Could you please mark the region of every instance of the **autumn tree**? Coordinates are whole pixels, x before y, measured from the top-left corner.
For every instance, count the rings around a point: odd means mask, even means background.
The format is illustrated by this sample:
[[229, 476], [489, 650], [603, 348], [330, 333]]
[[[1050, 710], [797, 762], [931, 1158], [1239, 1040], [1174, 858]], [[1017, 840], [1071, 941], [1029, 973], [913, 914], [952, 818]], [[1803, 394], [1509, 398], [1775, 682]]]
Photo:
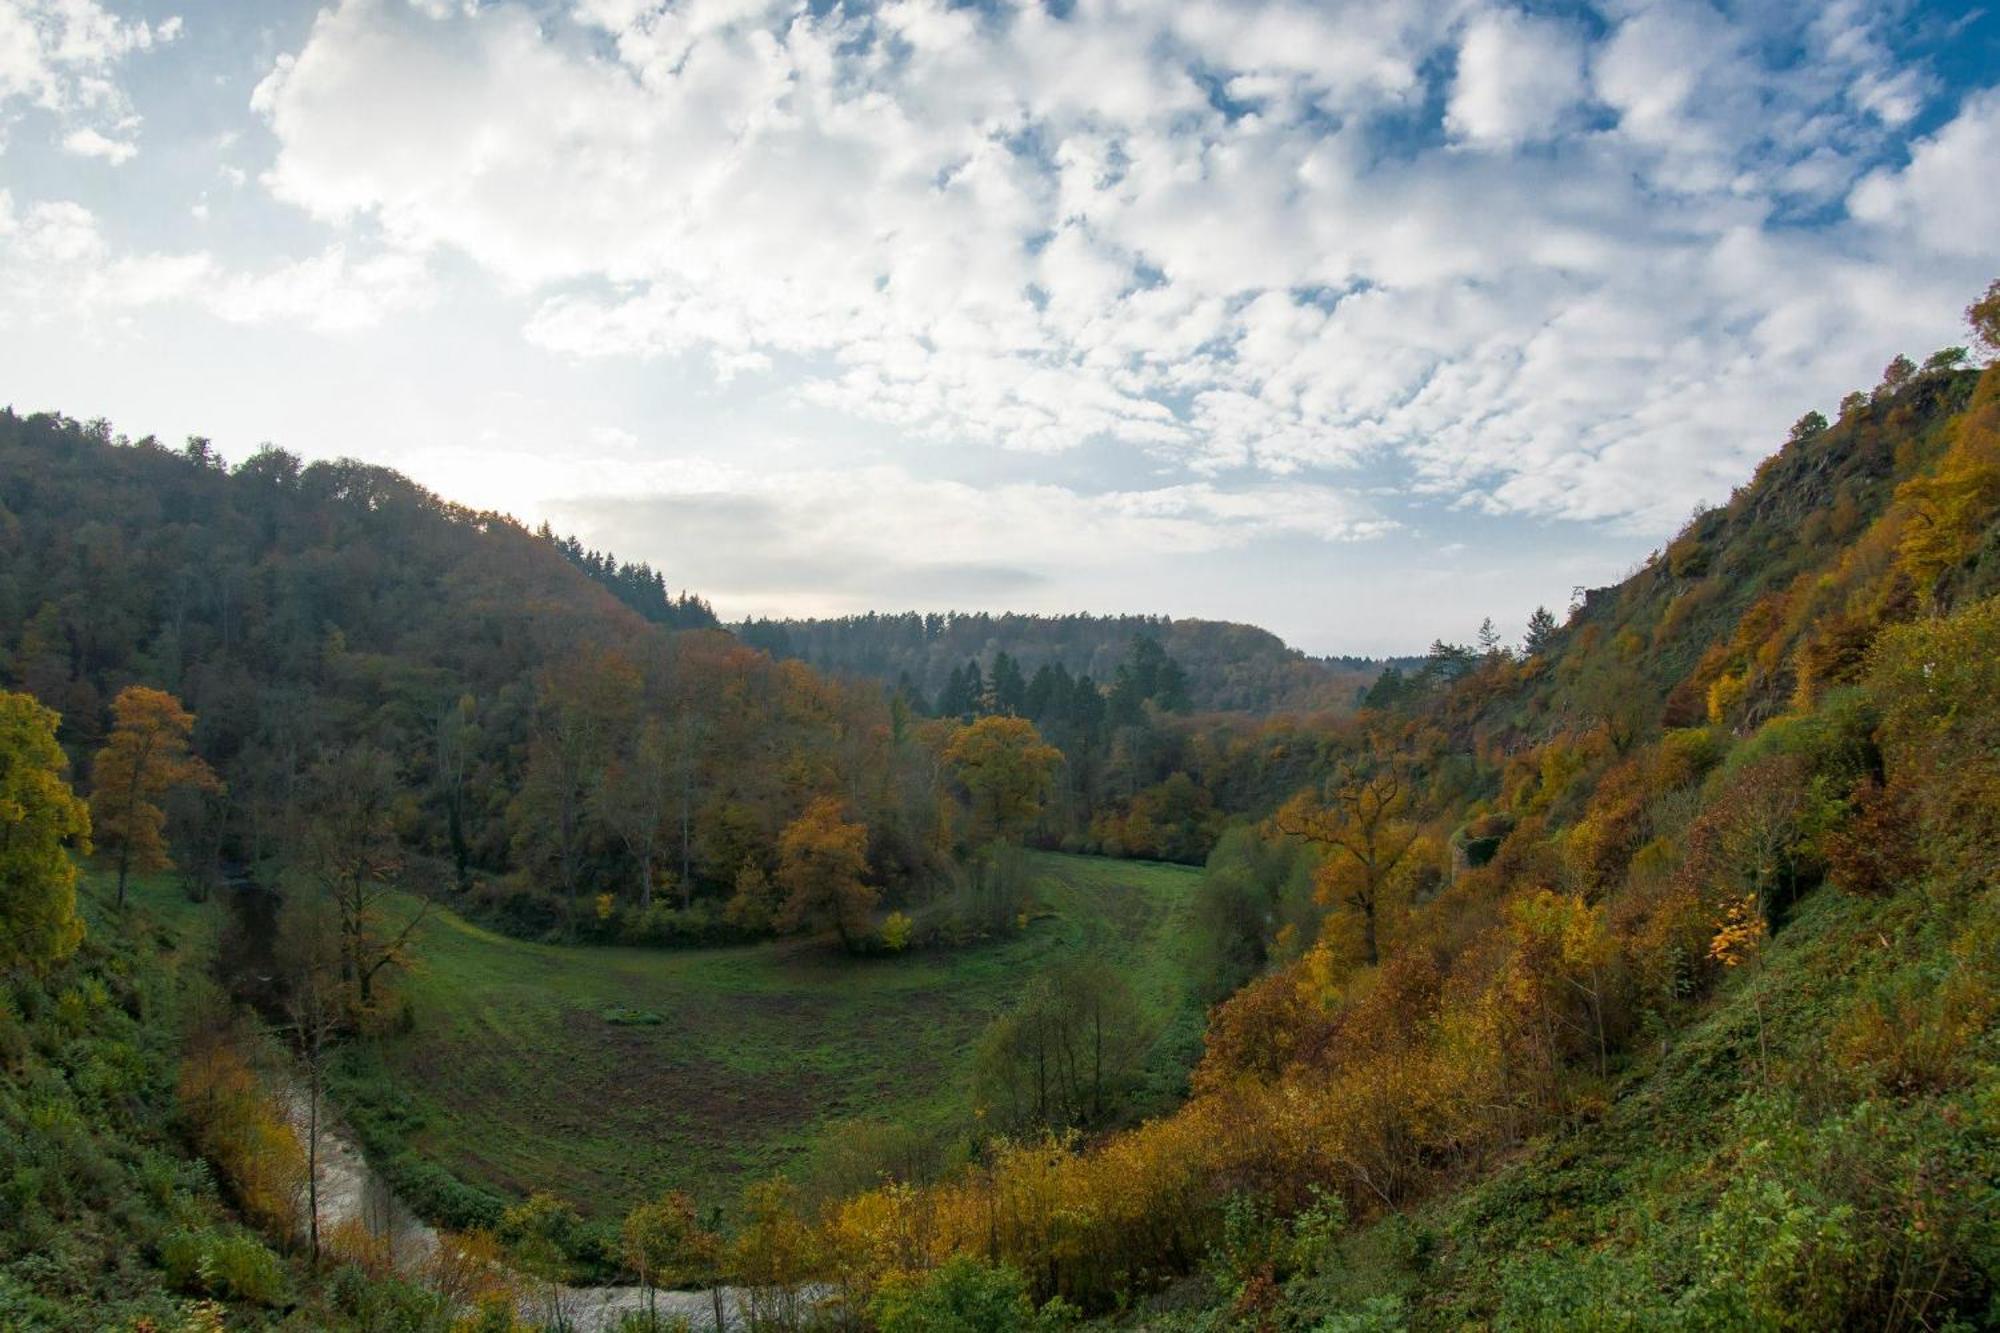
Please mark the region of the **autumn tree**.
[[84, 928], [76, 907], [76, 868], [68, 853], [90, 851], [90, 813], [63, 777], [68, 762], [56, 739], [58, 715], [26, 694], [0, 691], [0, 921], [6, 924], [0, 939], [0, 976], [15, 966], [38, 968], [69, 956], [83, 938]]
[[988, 716], [959, 729], [948, 744], [944, 755], [968, 795], [973, 829], [982, 840], [1019, 841], [1036, 824], [1062, 753], [1044, 742], [1033, 723], [1018, 717]]
[[1978, 343], [1993, 355], [2000, 356], [2000, 279], [1995, 279], [1988, 287], [1983, 297], [1969, 305], [1965, 313], [1967, 321]]
[[567, 1255], [582, 1221], [572, 1205], [546, 1192], [537, 1190], [527, 1200], [507, 1208], [502, 1215], [499, 1233], [511, 1244], [513, 1264], [528, 1276], [537, 1292], [541, 1327], [570, 1329], [574, 1315]]
[[374, 981], [384, 969], [402, 964], [409, 939], [429, 911], [426, 898], [400, 922], [389, 921], [389, 908], [404, 883], [405, 859], [395, 822], [400, 794], [392, 759], [383, 751], [362, 744], [342, 750], [321, 761], [310, 774], [303, 832], [294, 856], [294, 869], [309, 891], [319, 894], [332, 906], [337, 937], [339, 979], [352, 1013], [366, 1012], [374, 1003]]
[[[651, 907], [660, 852], [668, 835], [667, 820], [679, 789], [677, 756], [669, 726], [656, 717], [648, 717], [640, 726], [629, 743], [604, 771], [593, 794], [593, 807], [605, 824], [615, 832], [632, 859], [637, 875], [635, 899], [642, 913]], [[682, 882], [684, 895], [692, 888], [684, 875]]]
[[98, 751], [93, 765], [92, 816], [97, 841], [115, 851], [118, 905], [124, 905], [129, 872], [165, 870], [171, 866], [164, 835], [166, 816], [160, 802], [175, 788], [215, 789], [220, 783], [208, 765], [190, 752], [188, 743], [194, 720], [173, 695], [136, 684], [121, 691], [113, 705], [115, 725], [106, 745]]
[[1409, 779], [1394, 765], [1351, 762], [1342, 765], [1326, 786], [1322, 803], [1296, 798], [1278, 815], [1278, 829], [1337, 853], [1321, 869], [1319, 885], [1323, 901], [1343, 903], [1360, 914], [1364, 959], [1371, 966], [1379, 961], [1378, 917], [1393, 875], [1416, 844], [1419, 830], [1407, 817], [1410, 804]]
[[833, 927], [845, 948], [853, 949], [866, 934], [878, 891], [865, 883], [867, 830], [863, 824], [847, 821], [842, 803], [833, 797], [820, 797], [782, 832], [776, 885], [785, 896], [776, 922], [781, 929], [796, 930], [809, 924], [826, 923]]
[[781, 1176], [751, 1184], [744, 1192], [742, 1221], [730, 1249], [731, 1269], [742, 1284], [739, 1298], [745, 1323], [752, 1333], [790, 1333], [801, 1326], [806, 1310], [803, 1289], [819, 1270], [819, 1245], [815, 1230], [802, 1214], [797, 1189]]
[[593, 821], [592, 794], [597, 790], [617, 737], [630, 727], [639, 705], [640, 677], [636, 667], [620, 653], [586, 651], [542, 672], [537, 681], [538, 698], [526, 770], [512, 807], [517, 826], [515, 844], [523, 859], [553, 881], [572, 913], [582, 886], [583, 867]]
[[[645, 1298], [649, 1326], [657, 1326], [656, 1293], [659, 1288], [710, 1279], [721, 1256], [721, 1238], [700, 1224], [694, 1202], [685, 1192], [671, 1191], [655, 1201], [640, 1203], [626, 1215], [620, 1233], [623, 1257], [638, 1278]], [[719, 1286], [712, 1289], [717, 1329], [725, 1327]]]

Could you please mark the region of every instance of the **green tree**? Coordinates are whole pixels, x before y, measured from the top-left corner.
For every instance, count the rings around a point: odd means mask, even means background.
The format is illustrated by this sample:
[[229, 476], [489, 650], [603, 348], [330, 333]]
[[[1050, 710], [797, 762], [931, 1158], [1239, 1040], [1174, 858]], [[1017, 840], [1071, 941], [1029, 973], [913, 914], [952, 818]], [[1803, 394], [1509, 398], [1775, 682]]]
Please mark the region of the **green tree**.
[[1538, 606], [1529, 617], [1524, 645], [1525, 655], [1534, 656], [1542, 654], [1552, 645], [1558, 626], [1553, 614], [1544, 606]]
[[56, 740], [58, 715], [26, 694], [0, 691], [0, 919], [7, 926], [0, 938], [0, 974], [17, 965], [36, 969], [69, 956], [81, 941], [85, 929], [76, 909], [76, 868], [69, 853], [90, 851], [90, 813], [63, 777], [68, 761]]

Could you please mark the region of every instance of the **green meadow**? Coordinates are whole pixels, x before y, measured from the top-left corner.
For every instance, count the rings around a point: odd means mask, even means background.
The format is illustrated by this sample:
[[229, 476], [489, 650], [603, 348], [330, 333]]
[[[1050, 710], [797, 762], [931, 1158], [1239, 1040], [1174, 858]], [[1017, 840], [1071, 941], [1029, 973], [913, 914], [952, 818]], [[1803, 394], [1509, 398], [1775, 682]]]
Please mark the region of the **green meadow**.
[[413, 969], [397, 983], [410, 1004], [410, 1030], [349, 1049], [338, 1066], [336, 1093], [373, 1155], [426, 1212], [474, 1216], [491, 1201], [547, 1189], [593, 1216], [611, 1217], [664, 1188], [686, 1189], [705, 1205], [730, 1205], [746, 1180], [780, 1170], [809, 1171], [817, 1153], [862, 1119], [949, 1129], [969, 1122], [972, 1049], [985, 1025], [1012, 1005], [1037, 973], [1085, 951], [1110, 962], [1127, 980], [1147, 1017], [1149, 1047], [1138, 1108], [1163, 1109], [1177, 1097], [1198, 1047], [1202, 1017], [1189, 984], [1190, 912], [1198, 871], [1182, 866], [1046, 854], [1035, 857], [1037, 913], [1021, 933], [968, 949], [853, 959], [818, 941], [790, 940], [724, 949], [672, 951], [537, 944], [506, 937], [436, 909], [422, 928]]

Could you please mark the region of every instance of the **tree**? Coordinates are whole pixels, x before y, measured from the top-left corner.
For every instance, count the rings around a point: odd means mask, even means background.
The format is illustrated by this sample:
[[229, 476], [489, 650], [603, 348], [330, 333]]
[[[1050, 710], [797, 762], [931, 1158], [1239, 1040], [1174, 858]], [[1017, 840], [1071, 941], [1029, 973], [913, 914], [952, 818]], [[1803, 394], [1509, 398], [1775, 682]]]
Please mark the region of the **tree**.
[[600, 818], [619, 836], [638, 871], [636, 900], [642, 913], [651, 907], [659, 852], [666, 833], [666, 819], [678, 787], [675, 747], [663, 722], [655, 716], [645, 719], [628, 749], [604, 771], [594, 794], [594, 804]]
[[19, 965], [35, 970], [69, 956], [81, 941], [85, 930], [76, 909], [76, 868], [68, 853], [90, 851], [90, 813], [63, 777], [68, 762], [56, 739], [58, 715], [26, 694], [0, 691], [0, 919], [6, 926], [0, 937], [0, 975]]
[[468, 886], [470, 854], [470, 841], [467, 827], [469, 770], [480, 739], [476, 700], [468, 693], [439, 709], [434, 718], [433, 734], [436, 781], [446, 816], [447, 836], [453, 859], [456, 884], [462, 889]]
[[981, 839], [1019, 841], [1038, 820], [1056, 769], [1062, 759], [1061, 752], [1044, 742], [1034, 724], [1019, 717], [985, 717], [957, 731], [946, 748], [945, 757], [968, 794], [974, 829]]
[[1343, 854], [1354, 873], [1348, 878], [1339, 877], [1340, 860], [1322, 868], [1321, 891], [1330, 900], [1343, 902], [1361, 914], [1363, 951], [1369, 965], [1379, 962], [1378, 917], [1391, 877], [1418, 840], [1418, 829], [1405, 819], [1410, 799], [1406, 779], [1393, 765], [1369, 766], [1351, 762], [1341, 766], [1327, 786], [1323, 805], [1295, 799], [1277, 816], [1280, 831]]
[[570, 1204], [546, 1192], [536, 1191], [526, 1201], [505, 1209], [501, 1221], [501, 1234], [511, 1243], [514, 1264], [534, 1280], [541, 1294], [542, 1326], [563, 1329], [571, 1327], [567, 1253], [582, 1220]]
[[1501, 653], [1501, 642], [1499, 633], [1490, 616], [1483, 619], [1477, 633], [1478, 648], [1481, 656], [1488, 661], [1495, 660]]
[[310, 774], [303, 832], [294, 856], [294, 866], [308, 884], [331, 904], [337, 921], [339, 976], [351, 1012], [358, 1014], [372, 1007], [374, 978], [386, 968], [403, 963], [407, 942], [429, 911], [427, 898], [400, 926], [387, 923], [387, 908], [402, 884], [406, 864], [394, 821], [399, 791], [392, 762], [386, 753], [366, 745], [347, 748], [321, 761]]
[[1538, 606], [1529, 617], [1523, 651], [1530, 657], [1544, 653], [1552, 644], [1558, 625], [1552, 613], [1545, 606]]
[[524, 858], [553, 879], [572, 915], [580, 890], [595, 793], [615, 739], [631, 725], [639, 704], [640, 678], [635, 666], [620, 654], [584, 652], [540, 674], [537, 683], [538, 702], [527, 767], [513, 808], [519, 827], [515, 840]]
[[744, 1192], [742, 1223], [730, 1248], [731, 1268], [742, 1285], [739, 1298], [745, 1323], [753, 1333], [771, 1330], [787, 1333], [799, 1327], [802, 1313], [801, 1289], [819, 1269], [819, 1254], [815, 1229], [801, 1216], [796, 1189], [783, 1176], [751, 1184]]
[[1891, 395], [1900, 390], [1914, 378], [1918, 367], [1905, 355], [1899, 354], [1884, 369], [1882, 380], [1873, 394], [1878, 400]]
[[306, 1077], [305, 1176], [308, 1241], [310, 1257], [316, 1266], [322, 1254], [319, 1184], [325, 1073], [330, 1046], [341, 1026], [339, 926], [329, 901], [319, 894], [289, 898], [280, 917], [277, 961], [285, 978], [285, 1008], [289, 1030]]
[[174, 788], [218, 789], [219, 781], [205, 762], [190, 753], [188, 743], [194, 720], [173, 695], [136, 684], [122, 690], [113, 703], [115, 725], [106, 745], [98, 751], [93, 765], [92, 818], [98, 841], [116, 850], [117, 902], [124, 906], [129, 872], [163, 870], [172, 866], [164, 840], [165, 814], [160, 802]]
[[[661, 1287], [700, 1281], [711, 1276], [721, 1254], [721, 1237], [700, 1225], [694, 1201], [683, 1192], [673, 1190], [656, 1201], [637, 1204], [625, 1217], [620, 1234], [624, 1259], [637, 1276], [646, 1299], [648, 1323], [657, 1327], [655, 1292]], [[716, 1329], [724, 1327], [720, 1288], [711, 1289], [716, 1306]]]
[[781, 929], [795, 930], [809, 923], [830, 923], [845, 947], [852, 950], [868, 931], [870, 913], [878, 897], [877, 890], [865, 883], [867, 830], [864, 824], [846, 821], [843, 804], [833, 797], [820, 797], [782, 832], [776, 885], [786, 895], [777, 920]]
[[1005, 1129], [1052, 1128], [1104, 1120], [1134, 1071], [1143, 1048], [1143, 1018], [1128, 985], [1103, 961], [1078, 959], [1034, 980], [1017, 1009], [995, 1021], [981, 1038], [975, 1058], [975, 1094], [996, 1125]]
[[1965, 316], [1976, 341], [1990, 353], [2000, 357], [2000, 279], [1995, 279], [1988, 287], [1983, 297], [1967, 307]]
[[1811, 410], [1800, 417], [1794, 424], [1789, 432], [1788, 443], [1799, 444], [1815, 438], [1827, 429], [1829, 424], [1825, 416], [1817, 410]]

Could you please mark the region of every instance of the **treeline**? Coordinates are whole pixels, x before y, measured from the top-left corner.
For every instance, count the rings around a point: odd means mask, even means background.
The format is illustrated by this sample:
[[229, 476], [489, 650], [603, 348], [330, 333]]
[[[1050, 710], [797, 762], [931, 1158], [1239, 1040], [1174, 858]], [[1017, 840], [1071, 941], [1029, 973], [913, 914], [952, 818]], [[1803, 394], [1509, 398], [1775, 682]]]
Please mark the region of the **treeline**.
[[697, 595], [684, 589], [677, 597], [670, 594], [663, 575], [644, 562], [622, 562], [613, 554], [585, 548], [575, 536], [558, 537], [546, 523], [537, 528], [537, 536], [553, 545], [579, 569], [612, 592], [620, 602], [654, 624], [676, 629], [714, 629], [722, 627], [711, 606]]
[[782, 658], [797, 658], [829, 672], [867, 676], [904, 689], [951, 712], [950, 679], [971, 661], [989, 676], [1003, 656], [1029, 678], [1045, 665], [1108, 685], [1136, 639], [1154, 642], [1185, 671], [1186, 703], [1194, 712], [1234, 711], [1260, 714], [1346, 710], [1382, 665], [1359, 657], [1310, 658], [1261, 628], [1234, 623], [1140, 615], [1040, 615], [951, 612], [871, 613], [843, 618], [751, 621], [735, 627], [744, 640]]
[[[106, 423], [0, 412], [0, 678], [60, 712], [63, 743], [84, 783], [113, 723], [112, 700], [135, 684], [160, 691], [194, 716], [188, 742], [218, 780], [162, 794], [164, 833], [194, 888], [212, 887], [229, 868], [282, 866], [365, 792], [397, 887], [461, 893], [464, 907], [517, 931], [658, 941], [705, 940], [776, 929], [857, 928], [832, 902], [915, 908], [963, 886], [959, 863], [981, 831], [952, 812], [974, 798], [943, 758], [958, 724], [928, 724], [866, 682], [829, 680], [799, 662], [778, 663], [722, 632], [685, 627], [711, 618], [697, 598], [669, 599], [659, 574], [442, 500], [396, 473], [349, 460], [310, 464], [270, 447], [231, 467], [199, 438], [178, 449], [115, 437]], [[811, 833], [860, 842], [854, 892], [784, 890], [787, 860], [810, 859], [799, 840]]]

